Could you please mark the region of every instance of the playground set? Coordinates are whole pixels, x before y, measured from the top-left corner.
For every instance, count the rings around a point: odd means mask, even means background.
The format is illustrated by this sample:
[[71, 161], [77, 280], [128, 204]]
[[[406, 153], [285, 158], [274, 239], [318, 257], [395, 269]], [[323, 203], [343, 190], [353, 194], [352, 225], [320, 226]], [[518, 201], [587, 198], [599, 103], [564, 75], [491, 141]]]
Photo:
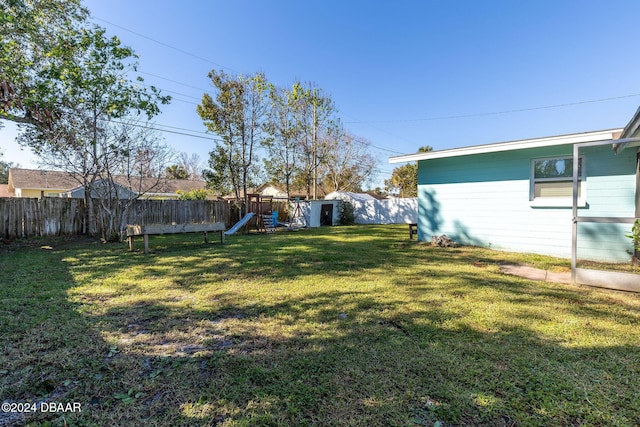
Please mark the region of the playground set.
[[223, 233], [226, 235], [232, 235], [244, 227], [246, 233], [251, 229], [255, 229], [257, 232], [274, 233], [279, 226], [289, 230], [298, 230], [304, 227], [308, 227], [307, 221], [300, 207], [300, 200], [296, 198], [295, 207], [292, 214], [287, 216], [286, 221], [279, 221], [280, 212], [275, 210], [273, 198], [269, 197], [263, 197], [259, 194], [248, 194], [248, 199], [247, 212], [242, 219], [235, 224], [228, 230]]
[[293, 214], [288, 217], [286, 222], [279, 220], [279, 212], [274, 210], [273, 199], [262, 198], [259, 194], [250, 194], [247, 212], [243, 218], [225, 232], [225, 222], [182, 224], [153, 224], [143, 225], [137, 224], [127, 225], [126, 234], [129, 244], [129, 251], [135, 251], [135, 237], [143, 237], [145, 254], [149, 253], [149, 235], [156, 235], [190, 233], [203, 233], [205, 243], [209, 242], [209, 232], [219, 232], [221, 244], [225, 243], [225, 235], [231, 235], [244, 227], [247, 233], [252, 226], [259, 232], [274, 233], [279, 226], [289, 230], [298, 230], [304, 226], [309, 227], [308, 223], [300, 208], [299, 199], [295, 203]]

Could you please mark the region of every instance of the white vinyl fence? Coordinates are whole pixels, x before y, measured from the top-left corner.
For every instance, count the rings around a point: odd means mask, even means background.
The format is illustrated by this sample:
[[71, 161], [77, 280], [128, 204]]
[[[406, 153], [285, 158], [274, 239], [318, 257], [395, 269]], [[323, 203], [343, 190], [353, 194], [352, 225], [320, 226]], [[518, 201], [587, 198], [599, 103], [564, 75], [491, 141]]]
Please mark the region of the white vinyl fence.
[[373, 200], [359, 201], [361, 200], [350, 200], [354, 208], [355, 223], [359, 224], [390, 224], [417, 223], [418, 215], [418, 207], [417, 198], [399, 198], [397, 199]]
[[353, 198], [339, 200], [324, 200], [291, 202], [289, 209], [294, 223], [299, 226], [312, 227], [317, 227], [321, 225], [323, 216], [327, 216], [326, 209], [331, 204], [332, 218], [331, 225], [339, 225], [339, 205], [346, 200], [354, 206], [354, 218], [356, 224], [394, 224], [417, 223], [417, 198], [408, 198], [377, 200], [360, 200]]

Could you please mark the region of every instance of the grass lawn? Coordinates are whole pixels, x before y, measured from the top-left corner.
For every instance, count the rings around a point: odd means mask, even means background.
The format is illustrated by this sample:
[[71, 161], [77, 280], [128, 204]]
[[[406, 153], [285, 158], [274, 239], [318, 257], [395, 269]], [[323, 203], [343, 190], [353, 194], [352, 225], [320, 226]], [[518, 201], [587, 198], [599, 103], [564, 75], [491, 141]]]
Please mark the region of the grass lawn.
[[316, 229], [270, 235], [232, 235], [224, 245], [202, 243], [200, 234], [150, 237], [151, 254], [129, 253], [125, 244], [31, 240], [30, 245], [0, 247], [0, 401], [81, 403], [81, 412], [34, 413], [25, 419], [33, 425], [168, 426], [190, 425], [249, 426], [293, 425], [429, 426], [476, 425], [499, 426], [640, 425], [640, 295], [531, 281], [499, 273], [500, 262], [519, 262], [549, 269], [566, 267], [568, 261], [474, 248], [439, 249], [409, 240], [406, 226], [354, 226]]

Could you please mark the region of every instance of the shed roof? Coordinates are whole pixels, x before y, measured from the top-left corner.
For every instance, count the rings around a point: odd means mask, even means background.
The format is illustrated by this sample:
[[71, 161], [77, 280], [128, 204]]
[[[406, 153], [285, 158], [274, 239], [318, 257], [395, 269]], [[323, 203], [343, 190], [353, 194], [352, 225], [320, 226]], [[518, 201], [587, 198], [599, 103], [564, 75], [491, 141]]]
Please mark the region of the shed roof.
[[506, 151], [534, 148], [589, 142], [612, 140], [616, 140], [624, 129], [620, 128], [548, 137], [541, 138], [520, 140], [505, 142], [472, 146], [443, 150], [411, 154], [393, 157], [389, 158], [389, 163], [401, 163], [421, 160], [441, 158]]

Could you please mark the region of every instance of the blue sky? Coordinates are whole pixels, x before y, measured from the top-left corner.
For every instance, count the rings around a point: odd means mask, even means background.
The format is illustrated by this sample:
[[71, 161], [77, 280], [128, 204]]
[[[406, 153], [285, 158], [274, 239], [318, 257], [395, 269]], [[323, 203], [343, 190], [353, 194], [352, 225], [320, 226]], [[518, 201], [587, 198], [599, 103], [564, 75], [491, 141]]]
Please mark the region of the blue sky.
[[[386, 163], [389, 156], [416, 152], [419, 147], [427, 144], [439, 149], [620, 127], [624, 126], [640, 104], [638, 41], [636, 17], [640, 15], [640, 2], [616, 0], [548, 1], [409, 1], [387, 2], [355, 1], [169, 1], [117, 0], [86, 0], [94, 22], [120, 38], [140, 55], [139, 69], [147, 84], [153, 84], [175, 99], [155, 120], [157, 127], [206, 137], [203, 126], [194, 109], [204, 92], [211, 88], [206, 75], [213, 68], [239, 74], [262, 72], [276, 85], [288, 86], [297, 79], [316, 83], [333, 98], [347, 129], [372, 143], [371, 151], [379, 160], [378, 185], [389, 176], [394, 166]], [[205, 162], [213, 143], [206, 139], [164, 132], [165, 140], [179, 151], [198, 154]], [[14, 147], [12, 125], [0, 130], [0, 143], [6, 159], [32, 167], [28, 154]]]

